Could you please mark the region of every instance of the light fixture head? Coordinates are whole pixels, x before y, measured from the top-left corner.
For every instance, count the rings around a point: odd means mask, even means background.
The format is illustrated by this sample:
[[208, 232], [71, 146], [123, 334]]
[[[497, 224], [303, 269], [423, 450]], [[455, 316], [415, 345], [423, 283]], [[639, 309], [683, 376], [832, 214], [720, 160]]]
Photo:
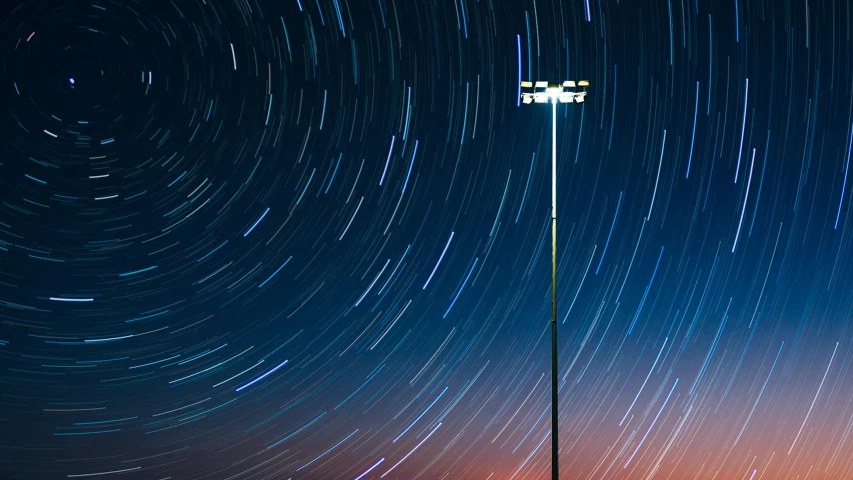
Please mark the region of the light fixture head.
[[521, 100], [523, 104], [556, 102], [563, 103], [584, 103], [587, 91], [581, 91], [577, 92], [564, 89], [578, 86], [582, 87], [589, 86], [589, 82], [585, 80], [581, 81], [568, 81], [556, 82], [538, 81], [534, 82], [530, 81], [521, 81], [519, 85], [523, 88], [533, 88], [533, 91], [521, 93]]

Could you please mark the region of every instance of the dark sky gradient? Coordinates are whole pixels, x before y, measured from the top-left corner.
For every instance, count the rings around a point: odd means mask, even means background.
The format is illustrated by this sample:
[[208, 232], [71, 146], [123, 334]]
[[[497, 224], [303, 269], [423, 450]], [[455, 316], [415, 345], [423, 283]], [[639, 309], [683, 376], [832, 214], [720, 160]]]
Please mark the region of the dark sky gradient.
[[853, 331], [853, 181], [850, 177], [853, 7], [844, 1], [386, 0], [72, 1], [4, 2], [0, 40], [2, 50], [0, 192], [0, 478], [253, 479], [550, 479], [550, 105], [518, 105], [519, 80], [590, 80], [586, 103], [558, 107], [558, 268], [561, 479], [853, 479]]

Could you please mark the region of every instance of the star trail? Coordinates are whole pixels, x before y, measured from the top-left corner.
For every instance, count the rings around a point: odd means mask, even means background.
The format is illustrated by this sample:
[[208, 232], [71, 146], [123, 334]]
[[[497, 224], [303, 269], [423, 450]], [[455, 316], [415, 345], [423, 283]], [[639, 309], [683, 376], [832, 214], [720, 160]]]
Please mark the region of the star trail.
[[520, 81], [589, 81], [585, 103], [557, 104], [557, 264], [560, 468], [563, 479], [853, 479], [853, 213], [850, 160], [853, 149], [853, 7], [849, 1], [712, 0], [170, 0], [26, 1], [3, 3], [0, 20], [2, 131], [0, 162], [0, 479], [550, 479], [551, 105], [521, 104]]

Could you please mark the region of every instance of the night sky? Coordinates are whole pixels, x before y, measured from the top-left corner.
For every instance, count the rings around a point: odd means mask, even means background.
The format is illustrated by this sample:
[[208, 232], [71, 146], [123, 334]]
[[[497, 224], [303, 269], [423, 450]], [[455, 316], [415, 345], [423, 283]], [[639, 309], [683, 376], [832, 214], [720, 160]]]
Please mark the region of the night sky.
[[2, 130], [0, 161], [0, 479], [114, 478], [141, 479], [550, 479], [551, 105], [519, 103], [519, 81], [589, 80], [586, 102], [560, 104], [557, 109], [559, 402], [561, 479], [853, 479], [853, 177], [850, 173], [853, 101], [852, 6], [844, 1], [410, 0], [205, 0], [4, 2], [0, 19]]

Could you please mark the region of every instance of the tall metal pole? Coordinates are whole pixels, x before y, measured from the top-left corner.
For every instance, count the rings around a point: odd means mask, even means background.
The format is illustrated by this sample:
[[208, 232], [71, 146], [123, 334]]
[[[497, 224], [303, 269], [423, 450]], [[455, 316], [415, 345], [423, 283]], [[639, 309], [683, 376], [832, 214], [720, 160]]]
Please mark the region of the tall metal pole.
[[559, 474], [558, 458], [559, 454], [558, 415], [558, 368], [557, 345], [557, 298], [556, 275], [556, 192], [557, 158], [556, 136], [557, 106], [558, 97], [551, 97], [552, 108], [552, 213], [552, 319], [551, 323], [552, 337], [552, 408], [552, 480], [559, 480]]
[[550, 100], [552, 104], [552, 200], [551, 204], [552, 232], [552, 312], [551, 320], [552, 340], [552, 383], [551, 387], [552, 393], [551, 399], [552, 421], [551, 432], [552, 442], [552, 480], [559, 480], [558, 387], [557, 317], [556, 254], [556, 202], [557, 152], [556, 141], [557, 103], [581, 103], [585, 101], [586, 92], [565, 92], [563, 87], [589, 87], [589, 82], [585, 80], [577, 81], [565, 81], [561, 83], [552, 83], [544, 81], [520, 81], [520, 89], [529, 88], [534, 88], [534, 92], [525, 92], [520, 95], [524, 104], [539, 103], [546, 103]]

